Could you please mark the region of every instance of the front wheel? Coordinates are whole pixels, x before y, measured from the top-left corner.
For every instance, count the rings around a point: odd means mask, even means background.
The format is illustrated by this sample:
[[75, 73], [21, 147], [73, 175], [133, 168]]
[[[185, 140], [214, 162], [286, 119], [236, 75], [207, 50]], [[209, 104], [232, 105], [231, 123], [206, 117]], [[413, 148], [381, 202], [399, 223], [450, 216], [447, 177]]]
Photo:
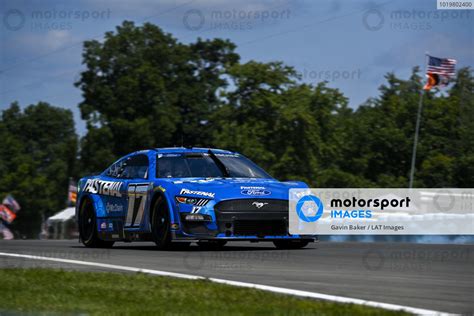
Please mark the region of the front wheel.
[[273, 242], [276, 248], [281, 249], [298, 249], [306, 247], [309, 243], [309, 241], [305, 240], [277, 240]]
[[80, 239], [83, 244], [87, 247], [94, 248], [109, 248], [113, 246], [114, 242], [101, 240], [98, 236], [97, 231], [97, 224], [95, 211], [92, 202], [87, 198], [83, 203], [80, 209], [78, 222], [79, 224], [79, 229]]
[[170, 219], [169, 210], [165, 199], [161, 197], [155, 202], [152, 211], [151, 221], [152, 231], [152, 237], [158, 249], [167, 249], [171, 248], [171, 240]]

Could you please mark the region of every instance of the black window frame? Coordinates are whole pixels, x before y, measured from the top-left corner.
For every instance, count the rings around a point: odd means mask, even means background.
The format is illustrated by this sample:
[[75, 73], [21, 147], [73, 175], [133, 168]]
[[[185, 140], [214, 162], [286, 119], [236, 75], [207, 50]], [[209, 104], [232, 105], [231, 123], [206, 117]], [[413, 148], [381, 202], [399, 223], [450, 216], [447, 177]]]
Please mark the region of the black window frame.
[[[220, 153], [209, 152], [197, 153], [189, 152], [191, 153], [184, 153], [158, 154], [156, 155], [155, 170], [155, 178], [159, 179], [165, 177], [160, 177], [160, 165], [159, 163], [160, 155], [167, 156], [165, 155], [188, 156], [194, 156], [192, 155], [200, 156], [204, 156], [209, 155], [210, 158], [213, 159], [218, 169], [222, 172], [222, 176], [216, 177], [217, 178], [228, 178], [228, 177], [232, 178], [234, 176], [230, 176], [228, 172], [227, 166], [220, 161], [219, 157]], [[258, 165], [251, 160], [244, 156], [236, 153], [236, 157], [238, 157], [248, 161], [258, 170], [262, 172], [266, 177], [255, 177], [261, 179], [275, 179], [271, 175]], [[252, 178], [250, 177], [243, 177], [246, 178]]]

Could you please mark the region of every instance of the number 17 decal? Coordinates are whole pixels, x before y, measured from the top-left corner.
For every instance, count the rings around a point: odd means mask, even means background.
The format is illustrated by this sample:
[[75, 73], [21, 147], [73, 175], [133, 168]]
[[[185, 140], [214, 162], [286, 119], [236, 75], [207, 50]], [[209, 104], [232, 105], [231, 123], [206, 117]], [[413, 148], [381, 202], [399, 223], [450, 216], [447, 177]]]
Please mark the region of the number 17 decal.
[[128, 204], [127, 215], [125, 223], [124, 228], [139, 227], [141, 223], [144, 213], [147, 197], [149, 185], [148, 183], [139, 183], [137, 184], [129, 184], [128, 189]]

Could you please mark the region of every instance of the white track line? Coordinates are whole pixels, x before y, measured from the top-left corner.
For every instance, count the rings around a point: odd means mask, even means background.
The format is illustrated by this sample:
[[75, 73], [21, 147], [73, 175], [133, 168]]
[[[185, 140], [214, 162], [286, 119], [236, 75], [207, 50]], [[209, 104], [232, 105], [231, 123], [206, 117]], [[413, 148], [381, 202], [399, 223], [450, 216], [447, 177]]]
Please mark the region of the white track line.
[[241, 287], [250, 288], [277, 293], [303, 297], [312, 298], [342, 303], [363, 305], [390, 310], [402, 310], [411, 313], [421, 315], [450, 315], [450, 314], [432, 310], [423, 309], [400, 305], [371, 301], [360, 299], [338, 296], [306, 291], [264, 285], [251, 283], [227, 280], [215, 278], [208, 278], [201, 276], [156, 270], [116, 265], [94, 262], [67, 259], [47, 257], [31, 255], [11, 253], [0, 252], [0, 256], [39, 260], [65, 263], [103, 268], [110, 269], [133, 272], [139, 272], [148, 274], [194, 280], [208, 280], [217, 283]]

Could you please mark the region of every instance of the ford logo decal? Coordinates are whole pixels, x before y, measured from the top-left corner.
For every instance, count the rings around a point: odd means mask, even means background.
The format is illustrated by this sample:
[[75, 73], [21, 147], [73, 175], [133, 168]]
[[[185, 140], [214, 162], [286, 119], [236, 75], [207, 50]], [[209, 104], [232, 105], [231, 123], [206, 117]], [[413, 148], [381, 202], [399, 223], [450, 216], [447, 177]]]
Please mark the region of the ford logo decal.
[[271, 193], [271, 192], [267, 190], [255, 189], [246, 189], [241, 191], [241, 194], [245, 195], [256, 196], [263, 196], [270, 195]]

